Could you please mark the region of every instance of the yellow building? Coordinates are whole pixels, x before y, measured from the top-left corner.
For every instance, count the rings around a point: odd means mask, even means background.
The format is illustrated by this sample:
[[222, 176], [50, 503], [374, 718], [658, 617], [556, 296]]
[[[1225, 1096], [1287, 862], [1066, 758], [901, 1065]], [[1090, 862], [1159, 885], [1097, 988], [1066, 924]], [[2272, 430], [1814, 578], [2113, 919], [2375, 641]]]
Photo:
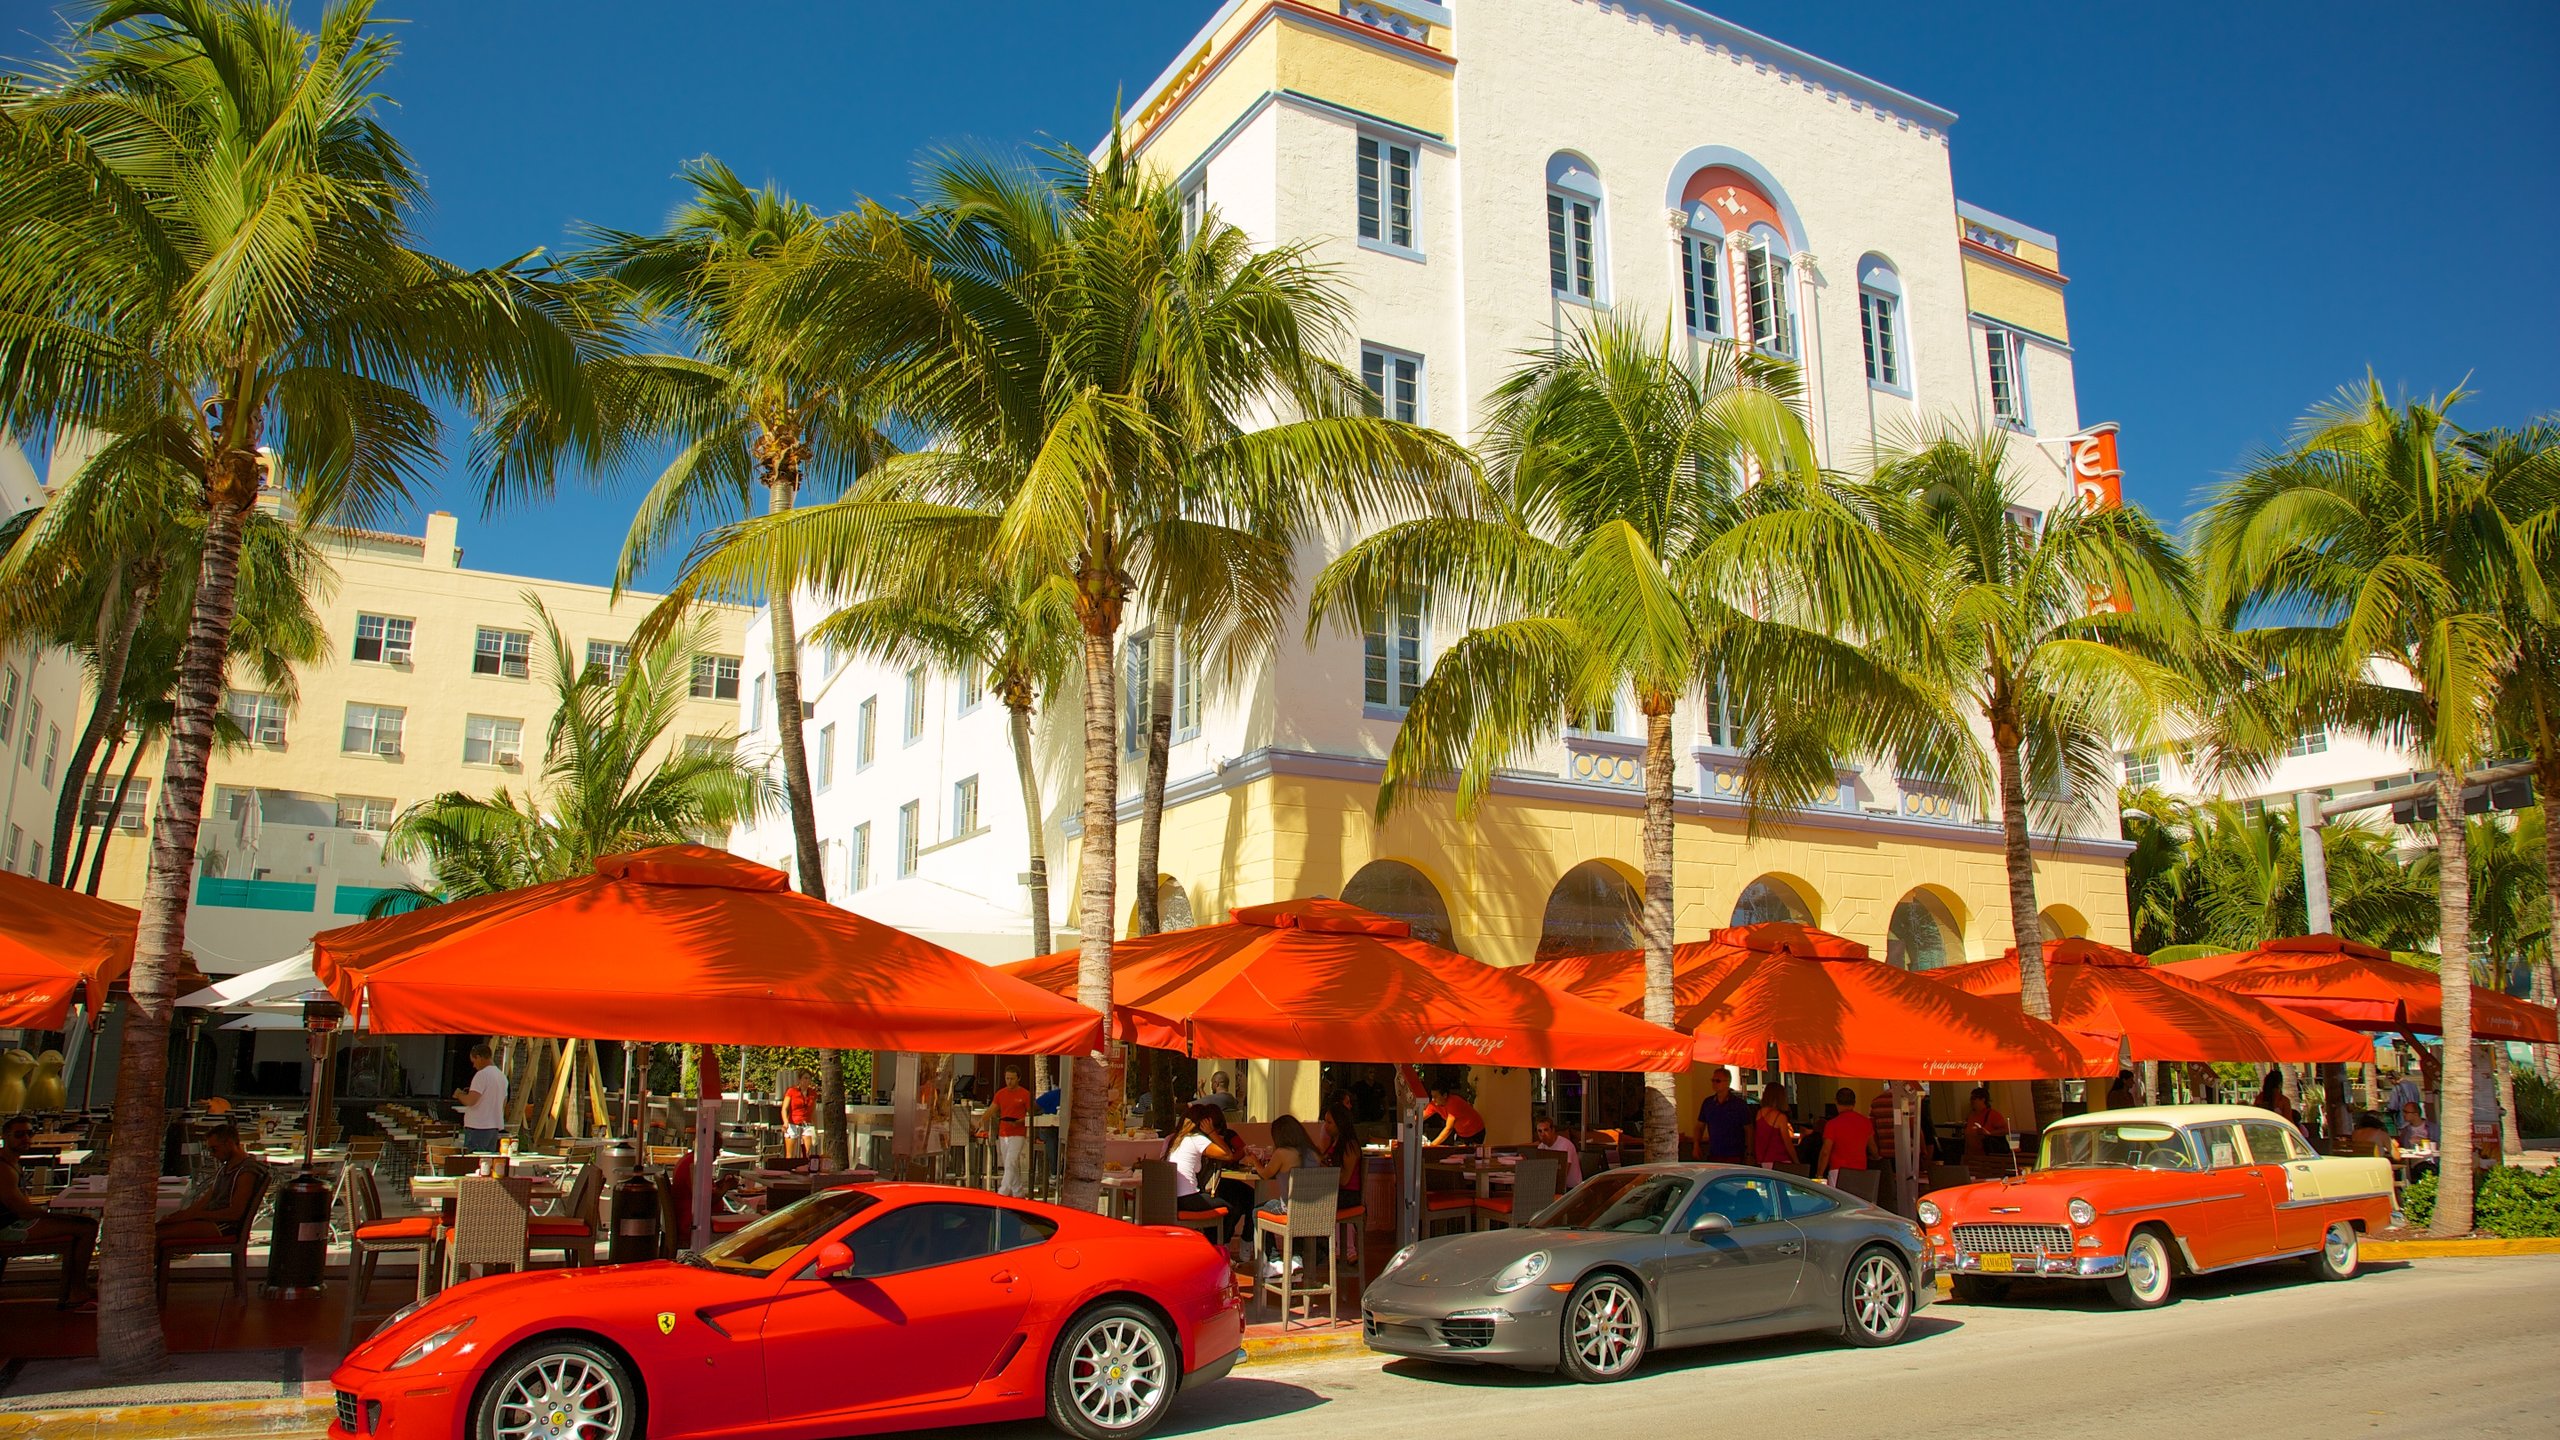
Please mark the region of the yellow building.
[[[531, 602], [538, 600], [568, 640], [577, 664], [627, 664], [630, 634], [658, 597], [597, 586], [467, 569], [454, 516], [437, 511], [419, 536], [339, 530], [320, 540], [337, 581], [314, 601], [327, 635], [326, 658], [298, 673], [295, 698], [263, 694], [239, 676], [225, 695], [226, 708], [250, 739], [212, 760], [189, 922], [189, 942], [200, 969], [218, 975], [252, 968], [298, 953], [314, 933], [358, 920], [382, 891], [423, 877], [383, 854], [383, 836], [400, 809], [441, 792], [524, 792], [537, 784], [544, 739], [555, 706], [541, 666], [545, 638]], [[710, 633], [689, 701], [665, 744], [735, 735], [744, 611], [709, 609]], [[137, 904], [148, 850], [144, 835], [163, 758], [156, 744], [142, 755], [116, 826], [102, 896]], [[117, 780], [93, 776], [92, 811], [105, 813]]]

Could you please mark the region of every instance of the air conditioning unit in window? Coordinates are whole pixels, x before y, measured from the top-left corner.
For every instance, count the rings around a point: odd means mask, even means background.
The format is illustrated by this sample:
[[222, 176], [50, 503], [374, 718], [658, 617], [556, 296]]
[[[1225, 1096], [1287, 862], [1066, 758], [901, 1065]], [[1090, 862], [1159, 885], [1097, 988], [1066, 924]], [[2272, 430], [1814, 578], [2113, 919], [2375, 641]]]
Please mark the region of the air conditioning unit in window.
[[496, 757], [495, 763], [500, 767], [513, 770], [522, 768], [522, 762], [519, 754], [511, 752], [501, 752]]
[[411, 653], [406, 651], [398, 651], [385, 654], [385, 663], [398, 668], [410, 668], [413, 662]]
[[402, 755], [402, 748], [397, 740], [377, 742], [376, 753], [383, 758], [399, 759]]
[[258, 744], [280, 746], [285, 743], [285, 729], [281, 726], [262, 726], [257, 727], [255, 738]]

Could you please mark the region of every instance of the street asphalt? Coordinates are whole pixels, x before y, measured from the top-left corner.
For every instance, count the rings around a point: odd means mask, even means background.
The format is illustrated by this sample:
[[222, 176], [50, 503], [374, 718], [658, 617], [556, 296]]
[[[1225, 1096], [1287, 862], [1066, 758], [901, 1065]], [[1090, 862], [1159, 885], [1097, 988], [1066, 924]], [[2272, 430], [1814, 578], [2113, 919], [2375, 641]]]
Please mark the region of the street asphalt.
[[[1549, 1376], [1360, 1356], [1251, 1368], [1181, 1400], [1161, 1434], [1283, 1440], [1383, 1435], [1459, 1440], [1608, 1440], [1713, 1434], [1927, 1437], [1937, 1436], [2283, 1440], [2294, 1436], [2560, 1436], [2560, 1422], [2560, 1256], [2378, 1263], [2345, 1284], [2316, 1284], [2299, 1264], [2280, 1264], [2184, 1282], [2180, 1299], [2152, 1313], [2115, 1312], [2099, 1291], [2049, 1288], [1994, 1307], [1939, 1302], [1924, 1311], [1901, 1346], [1857, 1351], [1820, 1336], [1656, 1355], [1634, 1380], [1584, 1388]], [[976, 1440], [1026, 1440], [1055, 1433], [1038, 1424], [939, 1432]]]

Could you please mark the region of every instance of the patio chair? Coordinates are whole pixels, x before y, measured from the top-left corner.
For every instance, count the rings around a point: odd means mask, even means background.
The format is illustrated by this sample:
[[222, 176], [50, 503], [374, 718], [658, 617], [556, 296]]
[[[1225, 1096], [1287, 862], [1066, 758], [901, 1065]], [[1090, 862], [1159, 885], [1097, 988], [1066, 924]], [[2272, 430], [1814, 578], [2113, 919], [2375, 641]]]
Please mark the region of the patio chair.
[[[1331, 1168], [1297, 1168], [1280, 1178], [1286, 1207], [1276, 1210], [1257, 1207], [1253, 1217], [1254, 1255], [1258, 1273], [1262, 1266], [1265, 1238], [1274, 1241], [1279, 1261], [1276, 1274], [1257, 1274], [1257, 1293], [1277, 1297], [1283, 1330], [1291, 1324], [1298, 1301], [1307, 1301], [1305, 1323], [1313, 1324], [1312, 1300], [1320, 1296], [1327, 1301], [1328, 1323], [1338, 1323], [1339, 1267], [1337, 1252], [1339, 1170]], [[1321, 1287], [1300, 1283], [1298, 1261], [1305, 1260], [1297, 1247], [1312, 1240], [1324, 1243], [1325, 1282]], [[1305, 1264], [1306, 1273], [1312, 1279], [1313, 1263]]]
[[2016, 1158], [2005, 1146], [1987, 1147], [1980, 1154], [1967, 1154], [1964, 1166], [1970, 1180], [1976, 1182], [2005, 1178], [2020, 1173]]
[[1507, 1227], [1536, 1216], [1555, 1201], [1560, 1185], [1563, 1161], [1560, 1154], [1523, 1157], [1514, 1168], [1514, 1182], [1507, 1194], [1498, 1188], [1475, 1204], [1477, 1228]]
[[165, 1308], [173, 1259], [203, 1254], [226, 1254], [231, 1258], [230, 1275], [235, 1300], [245, 1300], [249, 1245], [253, 1228], [273, 1179], [263, 1168], [251, 1167], [245, 1179], [252, 1192], [232, 1235], [198, 1238], [160, 1238], [157, 1246], [155, 1278], [158, 1302]]
[[75, 1279], [83, 1278], [74, 1275], [70, 1259], [73, 1243], [69, 1237], [0, 1241], [0, 1283], [5, 1281], [9, 1261], [16, 1258], [55, 1257], [60, 1263], [60, 1303], [68, 1305], [73, 1291]]
[[565, 1265], [571, 1268], [594, 1265], [597, 1239], [601, 1228], [601, 1166], [588, 1163], [568, 1194], [556, 1203], [551, 1215], [530, 1217], [528, 1250], [535, 1252], [560, 1251]]
[[1214, 1205], [1207, 1209], [1181, 1210], [1178, 1204], [1177, 1171], [1171, 1162], [1163, 1160], [1142, 1160], [1137, 1164], [1140, 1177], [1139, 1223], [1143, 1225], [1167, 1225], [1196, 1229], [1214, 1242], [1225, 1226], [1226, 1208]]
[[384, 1217], [377, 1179], [371, 1168], [350, 1168], [344, 1188], [348, 1204], [350, 1232], [350, 1292], [342, 1320], [341, 1348], [353, 1342], [353, 1327], [369, 1295], [380, 1256], [395, 1253], [411, 1255], [416, 1265], [415, 1299], [424, 1300], [430, 1292], [430, 1278], [436, 1269], [443, 1240], [443, 1227], [437, 1215], [425, 1215], [393, 1219]]
[[503, 1265], [520, 1272], [529, 1266], [530, 1213], [518, 1190], [504, 1181], [485, 1177], [462, 1177], [456, 1185], [455, 1220], [445, 1251], [445, 1284], [455, 1283], [466, 1269]]
[[1973, 1183], [1973, 1177], [1965, 1166], [1940, 1163], [1933, 1163], [1929, 1168], [1927, 1190], [1941, 1190]]
[[1881, 1172], [1871, 1169], [1844, 1169], [1839, 1171], [1835, 1187], [1871, 1204], [1877, 1203], [1880, 1194]]
[[1799, 1177], [1811, 1178], [1811, 1166], [1796, 1162], [1781, 1162], [1768, 1167], [1777, 1173]]

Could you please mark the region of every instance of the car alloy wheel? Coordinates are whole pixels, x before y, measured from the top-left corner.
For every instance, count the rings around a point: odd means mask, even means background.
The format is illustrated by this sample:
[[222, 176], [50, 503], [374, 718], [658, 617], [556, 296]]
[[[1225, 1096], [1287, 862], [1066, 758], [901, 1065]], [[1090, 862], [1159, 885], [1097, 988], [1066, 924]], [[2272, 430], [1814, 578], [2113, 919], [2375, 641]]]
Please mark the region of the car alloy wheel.
[[528, 1355], [498, 1381], [483, 1412], [482, 1434], [489, 1440], [619, 1440], [637, 1431], [631, 1422], [632, 1401], [619, 1368], [605, 1356], [583, 1346], [538, 1351]]
[[2108, 1280], [2110, 1295], [2119, 1306], [2131, 1309], [2152, 1308], [2167, 1302], [2172, 1284], [2172, 1273], [2167, 1247], [2156, 1231], [2146, 1229], [2133, 1233], [2127, 1245], [2124, 1275]]
[[2322, 1247], [2314, 1261], [2314, 1267], [2319, 1277], [2325, 1280], [2342, 1280], [2352, 1277], [2359, 1268], [2359, 1238], [2352, 1224], [2342, 1221], [2331, 1225], [2324, 1235]]
[[1169, 1344], [1155, 1325], [1134, 1308], [1115, 1306], [1085, 1317], [1069, 1330], [1061, 1370], [1053, 1384], [1063, 1389], [1063, 1414], [1053, 1409], [1053, 1418], [1072, 1434], [1130, 1436], [1145, 1433], [1161, 1416], [1174, 1389]]
[[1633, 1372], [1645, 1355], [1647, 1323], [1641, 1299], [1625, 1281], [1610, 1275], [1588, 1281], [1574, 1294], [1566, 1314], [1564, 1339], [1568, 1371], [1576, 1378], [1591, 1381], [1616, 1380]]
[[1848, 1335], [1853, 1344], [1881, 1346], [1893, 1343], [1903, 1337], [1911, 1314], [1911, 1285], [1902, 1267], [1892, 1256], [1872, 1249], [1860, 1256], [1852, 1268], [1847, 1286]]

